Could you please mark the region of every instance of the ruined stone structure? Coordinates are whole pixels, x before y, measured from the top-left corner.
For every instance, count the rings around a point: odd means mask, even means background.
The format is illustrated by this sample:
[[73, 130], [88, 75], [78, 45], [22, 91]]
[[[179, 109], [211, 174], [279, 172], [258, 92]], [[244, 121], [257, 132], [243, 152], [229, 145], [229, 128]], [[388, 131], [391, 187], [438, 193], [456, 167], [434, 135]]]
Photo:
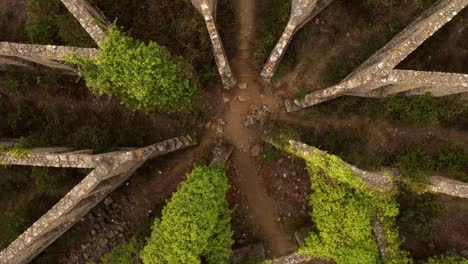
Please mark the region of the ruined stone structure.
[[[392, 195], [394, 190], [398, 188], [397, 183], [400, 182], [405, 183], [405, 179], [401, 175], [396, 169], [385, 169], [381, 172], [368, 172], [357, 168], [349, 164], [345, 163], [356, 175], [362, 179], [368, 189], [373, 192]], [[468, 198], [468, 183], [466, 183], [443, 177], [437, 176], [429, 176], [426, 190], [429, 192], [438, 193], [463, 198]], [[377, 216], [372, 222], [374, 236], [379, 246], [380, 253], [384, 258], [389, 259], [393, 258], [387, 250], [388, 244], [384, 227], [380, 222]], [[289, 140], [289, 147], [300, 156], [304, 158], [315, 154], [322, 155], [326, 152], [294, 140]], [[286, 256], [286, 260], [290, 257], [291, 261], [279, 262], [276, 263], [300, 263], [305, 256], [297, 255]], [[265, 141], [276, 145], [274, 141], [269, 139]]]
[[[94, 48], [85, 48], [50, 45], [38, 45], [14, 43], [4, 42], [0, 42], [0, 64], [20, 66], [28, 68], [35, 68], [38, 64], [46, 67], [60, 70], [68, 74], [76, 74], [76, 70], [71, 66], [66, 64], [65, 60], [73, 55], [80, 58], [92, 58], [98, 56], [98, 50]], [[84, 0], [62, 0], [62, 2], [74, 17], [78, 20], [81, 25], [97, 44], [100, 46], [105, 38], [105, 30], [109, 24], [103, 15]]]
[[[183, 136], [164, 141], [145, 147], [127, 151], [119, 151], [102, 154], [93, 155], [90, 150], [74, 151], [67, 148], [48, 148], [34, 149], [28, 154], [17, 156], [5, 150], [0, 155], [0, 164], [55, 167], [93, 168], [91, 172], [56, 204], [4, 250], [0, 252], [0, 264], [21, 264], [29, 262], [70, 228], [103, 199], [125, 181], [141, 166], [148, 160], [152, 158], [189, 147], [197, 143], [189, 136]], [[14, 147], [14, 142], [10, 140], [0, 144], [1, 147]]]
[[[382, 193], [389, 193], [397, 187], [395, 183], [400, 182], [405, 183], [404, 177], [394, 168], [384, 168], [382, 172], [370, 172], [359, 169], [352, 165], [344, 163], [359, 176], [370, 190]], [[468, 183], [466, 183], [439, 176], [429, 176], [427, 185], [426, 187], [427, 191], [463, 198], [468, 198]], [[319, 154], [324, 154], [325, 152], [314, 147], [293, 140], [289, 140], [290, 148], [298, 153], [300, 153], [302, 157], [306, 157], [316, 153]]]
[[231, 70], [230, 65], [224, 50], [223, 44], [215, 23], [216, 18], [217, 4], [217, 0], [191, 0], [192, 5], [194, 6], [203, 17], [206, 24], [212, 45], [213, 49], [213, 55], [215, 59], [217, 65], [218, 71], [222, 81], [224, 88], [229, 90], [237, 84], [237, 81], [233, 74]]
[[285, 29], [264, 66], [260, 77], [269, 82], [273, 76], [283, 57], [286, 52], [288, 46], [294, 36], [301, 28], [318, 14], [326, 7], [334, 1], [332, 0], [291, 0], [291, 12], [289, 20]]
[[286, 107], [288, 112], [301, 109], [345, 95], [349, 95], [365, 97], [384, 97], [403, 92], [408, 95], [423, 94], [428, 92], [435, 96], [442, 96], [468, 92], [468, 74], [462, 74], [435, 72], [404, 70], [394, 68], [423, 43], [468, 5], [468, 0], [439, 0], [428, 10], [396, 36], [386, 45], [338, 84], [328, 88], [310, 93], [303, 98], [291, 101], [286, 101]]

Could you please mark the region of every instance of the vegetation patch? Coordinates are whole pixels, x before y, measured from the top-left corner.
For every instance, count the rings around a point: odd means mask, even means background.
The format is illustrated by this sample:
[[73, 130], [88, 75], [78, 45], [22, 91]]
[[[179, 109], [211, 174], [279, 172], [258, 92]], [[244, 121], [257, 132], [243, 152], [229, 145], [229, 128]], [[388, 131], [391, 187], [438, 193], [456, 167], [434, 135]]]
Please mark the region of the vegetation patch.
[[430, 239], [433, 224], [437, 222], [442, 210], [441, 205], [436, 195], [428, 193], [419, 195], [414, 193], [410, 190], [405, 190], [398, 195], [398, 201], [401, 206], [400, 210], [400, 214], [398, 217], [398, 224], [401, 234], [405, 237], [417, 238], [424, 241]]
[[468, 264], [468, 259], [465, 258], [460, 256], [439, 256], [437, 257], [432, 257], [428, 259], [427, 263], [430, 264]]
[[298, 252], [308, 254], [312, 257], [333, 260], [339, 263], [379, 263], [383, 261], [380, 255], [377, 243], [373, 235], [372, 220], [376, 216], [385, 225], [385, 234], [389, 244], [386, 250], [392, 257], [391, 263], [412, 263], [407, 253], [399, 248], [402, 241], [399, 236], [395, 223], [395, 218], [398, 214], [398, 205], [394, 197], [388, 197], [369, 191], [365, 186], [363, 181], [348, 168], [340, 158], [324, 153], [315, 153], [305, 156], [288, 148], [290, 152], [304, 158], [311, 178], [313, 193], [310, 199], [310, 203], [313, 209], [311, 215], [317, 229], [311, 232]]
[[226, 197], [228, 182], [223, 165], [212, 167], [196, 166], [163, 210], [161, 219], [156, 219], [152, 228], [152, 234], [142, 252], [141, 256], [144, 264], [159, 263], [200, 263], [204, 262], [213, 264], [228, 263], [231, 255], [232, 233], [230, 224], [231, 220], [231, 212], [228, 208]]
[[468, 127], [468, 103], [458, 99], [457, 95], [441, 98], [436, 98], [429, 94], [424, 95], [406, 96], [398, 95], [386, 98], [372, 99], [368, 98], [348, 97], [347, 96], [338, 98], [332, 101], [317, 105], [315, 108], [322, 114], [328, 114], [332, 113], [341, 117], [346, 117], [352, 115], [361, 115], [369, 117], [373, 119], [387, 119], [407, 125], [413, 125], [419, 127], [430, 125], [454, 126], [464, 128]]
[[190, 113], [194, 111], [198, 93], [196, 80], [191, 66], [180, 57], [174, 56], [165, 48], [154, 42], [142, 43], [121, 32], [115, 27], [110, 27], [107, 37], [97, 59], [89, 60], [73, 58], [69, 61], [77, 64], [91, 90], [100, 95], [106, 94], [119, 96], [124, 104], [130, 109], [147, 111], [156, 110], [163, 113]]
[[25, 32], [28, 39], [35, 44], [59, 44], [90, 47], [95, 45], [93, 41], [79, 23], [68, 11], [59, 0], [26, 0], [27, 16], [25, 27]]

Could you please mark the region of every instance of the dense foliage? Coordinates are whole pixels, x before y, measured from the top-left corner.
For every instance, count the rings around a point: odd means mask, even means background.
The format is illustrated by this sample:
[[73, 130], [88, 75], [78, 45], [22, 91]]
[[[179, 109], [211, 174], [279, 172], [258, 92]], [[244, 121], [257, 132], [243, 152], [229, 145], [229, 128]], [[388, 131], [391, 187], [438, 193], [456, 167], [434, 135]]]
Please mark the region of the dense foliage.
[[230, 225], [231, 213], [227, 205], [226, 194], [229, 187], [223, 165], [212, 167], [206, 167], [198, 166], [189, 174], [187, 179], [173, 196], [171, 200], [163, 210], [161, 219], [155, 219], [152, 234], [142, 252], [141, 256], [145, 264], [166, 263], [201, 263], [203, 258], [208, 263], [218, 264], [223, 263], [228, 263], [231, 255], [231, 246], [233, 242], [231, 238], [231, 229]]
[[432, 257], [428, 259], [427, 263], [430, 264], [468, 264], [468, 259], [464, 258], [460, 256], [440, 256], [438, 257]]
[[26, 3], [26, 7], [27, 13], [25, 25], [25, 32], [28, 40], [36, 44], [63, 44], [79, 46], [93, 46], [93, 41], [78, 22], [68, 11], [59, 0], [28, 0]]
[[441, 204], [437, 196], [431, 193], [417, 194], [409, 190], [404, 189], [404, 191], [399, 193], [398, 197], [398, 201], [401, 206], [400, 210], [400, 214], [398, 217], [398, 225], [400, 229], [400, 232], [403, 236], [408, 237], [416, 238], [420, 240], [426, 240], [430, 239], [433, 223], [437, 222], [442, 212]]
[[[338, 263], [360, 264], [365, 263], [380, 263], [384, 261], [380, 255], [377, 243], [374, 237], [372, 229], [372, 218], [377, 217], [385, 227], [385, 234], [389, 244], [386, 249], [392, 256], [392, 263], [412, 263], [411, 259], [407, 257], [407, 253], [399, 249], [401, 241], [394, 220], [398, 213], [398, 204], [394, 198], [367, 190], [362, 180], [355, 175], [338, 157], [326, 154], [315, 154], [308, 156], [303, 156], [306, 160], [308, 170], [311, 177], [313, 192], [310, 202], [313, 209], [311, 215], [317, 229], [310, 233], [300, 251], [317, 258], [333, 260]], [[300, 155], [302, 153], [294, 153]]]
[[[99, 259], [98, 263], [103, 264], [129, 264], [138, 263], [138, 253], [142, 246], [140, 241], [133, 237], [130, 241], [121, 244], [115, 247], [109, 252], [105, 254]], [[90, 262], [86, 264], [95, 264], [95, 262]]]
[[[468, 127], [468, 103], [462, 100], [456, 95], [447, 97], [439, 98], [434, 97], [429, 94], [424, 95], [408, 96], [401, 96], [399, 95], [386, 98], [374, 99], [354, 97], [341, 97], [334, 100], [317, 105], [316, 109], [323, 114], [335, 114], [342, 117], [353, 115], [364, 115], [374, 119], [389, 119], [407, 125], [423, 126], [428, 125], [436, 125], [438, 124], [461, 127]], [[339, 81], [338, 78], [344, 78], [347, 74], [343, 68], [348, 66], [338, 65], [334, 71], [332, 78], [334, 82]]]
[[174, 113], [178, 112], [187, 113], [192, 112], [197, 98], [196, 83], [192, 67], [179, 57], [171, 55], [167, 49], [151, 41], [146, 44], [137, 41], [112, 26], [109, 30], [103, 47], [98, 58], [91, 60], [86, 60], [74, 58], [70, 60], [77, 64], [87, 83], [93, 92], [100, 94], [114, 95], [119, 96], [127, 107], [133, 110], [142, 110], [146, 111], [155, 110], [165, 113]]

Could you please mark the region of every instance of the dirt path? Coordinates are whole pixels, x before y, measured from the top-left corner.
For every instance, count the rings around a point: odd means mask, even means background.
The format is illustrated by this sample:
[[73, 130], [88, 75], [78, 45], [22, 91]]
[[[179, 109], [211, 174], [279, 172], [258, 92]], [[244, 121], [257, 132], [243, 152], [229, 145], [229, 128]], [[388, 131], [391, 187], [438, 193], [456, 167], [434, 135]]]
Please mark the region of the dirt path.
[[232, 93], [229, 107], [225, 114], [226, 125], [224, 136], [236, 148], [233, 154], [232, 159], [239, 182], [241, 192], [246, 194], [249, 212], [252, 217], [252, 224], [258, 225], [260, 233], [264, 240], [266, 246], [274, 257], [283, 255], [295, 248], [290, 235], [284, 231], [278, 222], [277, 203], [267, 193], [257, 165], [255, 163], [255, 158], [251, 156], [250, 149], [259, 141], [255, 129], [245, 128], [244, 123], [252, 107], [266, 104], [270, 107], [275, 108], [277, 104], [273, 98], [263, 94], [263, 88], [258, 78], [258, 74], [251, 65], [250, 46], [254, 31], [254, 16], [255, 2], [250, 0], [234, 0], [240, 18], [239, 47], [238, 53], [231, 63], [241, 88], [247, 85], [247, 89], [235, 89]]

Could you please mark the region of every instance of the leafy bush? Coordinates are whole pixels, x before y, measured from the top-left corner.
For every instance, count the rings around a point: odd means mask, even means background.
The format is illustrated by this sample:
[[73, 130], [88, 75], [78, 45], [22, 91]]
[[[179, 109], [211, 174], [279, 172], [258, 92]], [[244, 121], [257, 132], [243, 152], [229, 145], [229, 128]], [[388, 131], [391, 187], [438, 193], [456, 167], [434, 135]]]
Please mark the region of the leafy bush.
[[460, 256], [439, 256], [437, 257], [432, 257], [428, 259], [427, 263], [430, 264], [468, 264], [468, 259], [465, 258]]
[[[362, 180], [353, 173], [338, 157], [326, 154], [314, 154], [305, 157], [308, 170], [311, 177], [312, 187], [314, 191], [310, 199], [310, 203], [313, 208], [311, 215], [317, 229], [311, 232], [300, 249], [300, 253], [305, 253], [317, 258], [333, 260], [338, 263], [370, 263], [378, 263], [382, 262], [377, 243], [373, 235], [372, 219], [377, 216], [385, 227], [386, 236], [389, 243], [387, 250], [393, 257], [392, 263], [409, 263], [413, 261], [407, 257], [407, 252], [400, 250], [399, 246], [402, 242], [398, 234], [394, 220], [398, 213], [398, 204], [394, 198], [371, 192], [366, 189]], [[295, 154], [301, 156], [301, 152]]]
[[444, 171], [452, 178], [464, 182], [468, 182], [468, 150], [460, 147], [453, 147], [449, 146], [447, 149], [443, 150], [438, 154], [437, 161], [437, 171]]
[[92, 40], [74, 17], [70, 14], [59, 0], [30, 0], [26, 2], [27, 4], [27, 18], [25, 24], [25, 32], [30, 41], [37, 44], [61, 44], [85, 46], [90, 46], [94, 44]]
[[107, 129], [103, 129], [92, 127], [84, 126], [86, 127], [81, 127], [76, 130], [69, 136], [70, 140], [71, 146], [76, 149], [88, 149], [86, 148], [93, 149], [96, 153], [108, 151], [111, 145], [112, 145], [110, 133]]
[[0, 237], [0, 247], [2, 248], [10, 243], [26, 230], [29, 226], [49, 209], [50, 209], [51, 204], [49, 200], [46, 200], [42, 197], [37, 197], [37, 199], [30, 201], [17, 201], [14, 207], [4, 211], [0, 220], [0, 231], [2, 235]]
[[262, 18], [258, 23], [256, 37], [253, 49], [253, 57], [260, 66], [267, 59], [288, 22], [291, 8], [291, 1], [285, 0], [266, 0], [261, 2], [258, 10], [260, 11], [257, 17]]
[[421, 126], [425, 124], [436, 124], [439, 120], [441, 104], [440, 106], [439, 103], [440, 101], [433, 97], [429, 94], [424, 94], [426, 95], [421, 95], [409, 97], [401, 96], [391, 97], [385, 104], [387, 115], [396, 120], [400, 120], [406, 123], [414, 124], [418, 126]]
[[380, 168], [384, 160], [384, 156], [383, 153], [376, 154], [371, 152], [368, 147], [371, 135], [366, 127], [340, 129], [331, 127], [320, 133], [305, 137], [304, 141], [307, 143], [318, 147], [342, 158], [346, 161], [354, 165], [364, 169], [369, 169]]
[[36, 190], [39, 194], [43, 194], [51, 196], [56, 196], [60, 195], [64, 193], [68, 190], [66, 182], [67, 178], [66, 171], [60, 169], [52, 170], [46, 167], [33, 167], [31, 172], [31, 176], [34, 180], [36, 188]]
[[[129, 264], [138, 263], [138, 253], [143, 244], [134, 237], [128, 242], [123, 243], [113, 248], [112, 251], [105, 254], [101, 257], [98, 263], [103, 264]], [[94, 264], [94, 262], [90, 262], [92, 263], [87, 264]]]
[[398, 218], [398, 224], [400, 228], [400, 232], [406, 237], [412, 237], [424, 240], [426, 240], [430, 238], [433, 223], [436, 222], [441, 213], [442, 208], [438, 199], [434, 194], [424, 194], [418, 195], [408, 190], [407, 190], [399, 194], [398, 199], [401, 206], [400, 214]]
[[201, 263], [203, 258], [209, 264], [228, 263], [231, 255], [232, 233], [230, 225], [231, 213], [227, 206], [226, 194], [228, 189], [228, 183], [223, 165], [212, 167], [196, 166], [163, 210], [161, 219], [155, 219], [152, 234], [142, 252], [141, 256], [144, 264], [161, 263]]
[[424, 191], [426, 183], [426, 177], [428, 173], [434, 170], [436, 163], [432, 157], [420, 146], [414, 145], [415, 146], [410, 146], [405, 149], [402, 154], [400, 154], [396, 162], [397, 166], [404, 177], [406, 177], [409, 181], [409, 183], [415, 190]]
[[100, 94], [115, 95], [120, 96], [124, 104], [132, 110], [155, 110], [165, 113], [173, 113], [177, 112], [188, 113], [194, 111], [194, 107], [197, 97], [196, 83], [192, 68], [180, 57], [172, 56], [168, 50], [154, 42], [150, 42], [147, 44], [141, 43], [122, 33], [114, 27], [111, 26], [98, 59], [86, 60], [74, 58], [70, 60], [77, 64], [87, 83], [93, 92]]

